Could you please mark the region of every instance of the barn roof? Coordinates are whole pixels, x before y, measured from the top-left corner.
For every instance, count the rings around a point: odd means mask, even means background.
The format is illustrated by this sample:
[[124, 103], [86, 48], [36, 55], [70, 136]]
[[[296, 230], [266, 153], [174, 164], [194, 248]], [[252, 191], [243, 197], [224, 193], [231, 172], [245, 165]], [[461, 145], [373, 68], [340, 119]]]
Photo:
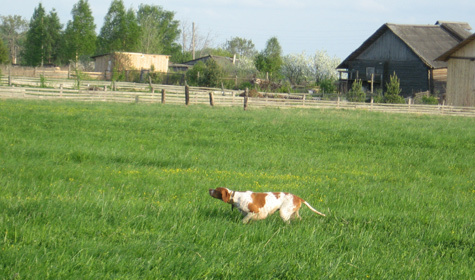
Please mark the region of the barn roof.
[[[471, 42], [475, 40], [475, 34], [473, 34], [467, 38], [463, 41], [438, 57], [436, 60], [441, 61], [448, 61], [452, 54], [453, 54]], [[472, 57], [471, 59], [473, 59]]]
[[441, 61], [436, 61], [436, 58], [446, 51], [450, 49], [466, 38], [470, 36], [471, 26], [467, 23], [439, 21], [434, 25], [408, 25], [387, 23], [383, 25], [358, 48], [345, 59], [337, 68], [348, 68], [348, 61], [354, 60], [385, 33], [389, 31], [400, 39], [416, 54], [427, 67], [432, 68], [441, 68], [446, 67], [446, 63]]

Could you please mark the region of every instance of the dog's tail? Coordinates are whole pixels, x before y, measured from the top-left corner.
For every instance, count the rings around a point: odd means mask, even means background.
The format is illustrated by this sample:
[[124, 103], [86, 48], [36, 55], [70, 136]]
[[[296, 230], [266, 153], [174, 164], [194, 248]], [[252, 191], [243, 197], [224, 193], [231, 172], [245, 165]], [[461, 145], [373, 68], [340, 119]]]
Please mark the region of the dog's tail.
[[322, 216], [326, 216], [326, 215], [318, 211], [311, 206], [308, 202], [304, 201], [302, 202], [310, 209], [314, 212]]

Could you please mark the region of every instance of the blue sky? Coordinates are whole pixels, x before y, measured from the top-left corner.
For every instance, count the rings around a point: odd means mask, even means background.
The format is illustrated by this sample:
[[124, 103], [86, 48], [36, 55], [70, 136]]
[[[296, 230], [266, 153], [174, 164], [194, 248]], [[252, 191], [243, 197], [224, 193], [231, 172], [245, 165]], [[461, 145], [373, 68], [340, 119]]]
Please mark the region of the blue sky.
[[[383, 24], [388, 22], [402, 24], [433, 24], [438, 20], [467, 22], [475, 29], [475, 0], [452, 0], [446, 1], [420, 0], [389, 0], [336, 0], [332, 1], [298, 0], [140, 0], [123, 0], [125, 7], [137, 9], [140, 4], [150, 4], [162, 6], [166, 10], [175, 12], [175, 18], [190, 25], [194, 22], [200, 34], [209, 35], [214, 46], [222, 46], [226, 41], [236, 36], [252, 40], [259, 51], [265, 48], [266, 41], [273, 36], [277, 37], [285, 54], [304, 52], [309, 55], [318, 50], [326, 50], [330, 55], [344, 59]], [[18, 1], [0, 0], [0, 15], [19, 15], [29, 21], [40, 1], [48, 12], [55, 8], [63, 25], [72, 18], [70, 14], [73, 6], [79, 0], [24, 0]], [[111, 1], [88, 0], [99, 31]]]

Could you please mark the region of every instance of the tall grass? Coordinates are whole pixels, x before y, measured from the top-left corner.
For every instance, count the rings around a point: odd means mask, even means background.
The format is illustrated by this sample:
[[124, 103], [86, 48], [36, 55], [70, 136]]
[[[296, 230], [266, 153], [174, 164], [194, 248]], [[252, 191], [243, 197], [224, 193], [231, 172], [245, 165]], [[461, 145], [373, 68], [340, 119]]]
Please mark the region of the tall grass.
[[[163, 105], [46, 102], [16, 101], [0, 101], [0, 279], [245, 279], [471, 279], [475, 273], [475, 183], [475, 122], [472, 118], [386, 114], [357, 111], [278, 109], [244, 111], [234, 108], [190, 107]], [[301, 210], [302, 220], [285, 225], [276, 214], [265, 220], [242, 225], [240, 213], [206, 194], [210, 187], [226, 186], [234, 190], [287, 191], [300, 195], [328, 217], [321, 217], [306, 209]]]

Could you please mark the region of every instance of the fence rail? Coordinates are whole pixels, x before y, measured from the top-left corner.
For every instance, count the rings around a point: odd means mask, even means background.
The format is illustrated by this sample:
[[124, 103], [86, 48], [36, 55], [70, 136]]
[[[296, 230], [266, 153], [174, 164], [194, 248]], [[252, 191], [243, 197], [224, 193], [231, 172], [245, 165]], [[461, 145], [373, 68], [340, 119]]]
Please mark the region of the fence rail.
[[[185, 86], [174, 86], [158, 84], [150, 84], [125, 82], [95, 81], [80, 81], [79, 88], [76, 80], [68, 79], [58, 79], [48, 78], [45, 82], [38, 78], [11, 76], [2, 76], [0, 80], [0, 98], [49, 99], [57, 99], [81, 101], [124, 102], [138, 102], [176, 104], [186, 104]], [[196, 87], [188, 87], [188, 104], [210, 104], [214, 106], [244, 106], [248, 108], [274, 107], [283, 108], [345, 109], [355, 109], [382, 112], [399, 113], [432, 114], [451, 115], [475, 117], [475, 107], [459, 107], [443, 105], [395, 104], [361, 103], [344, 101], [339, 99], [331, 101], [312, 99], [305, 95], [297, 96], [282, 94], [268, 94], [264, 97], [249, 97], [245, 106], [245, 99], [242, 95], [243, 91], [236, 91], [224, 89]], [[38, 86], [45, 86], [48, 88], [42, 88]]]
[[[154, 92], [150, 92], [128, 91], [108, 91], [93, 89], [40, 88], [0, 86], [0, 98], [5, 99], [11, 98], [52, 100], [56, 99], [89, 102], [107, 102], [150, 103], [185, 104], [186, 100], [185, 95], [185, 87], [163, 86], [156, 85]], [[264, 107], [285, 108], [335, 109], [365, 110], [378, 112], [399, 113], [429, 114], [448, 115], [475, 117], [475, 108], [471, 107], [461, 107], [438, 105], [394, 104], [360, 103], [343, 101], [339, 100], [333, 101], [329, 101], [300, 98], [272, 98], [270, 97], [258, 98], [249, 97], [247, 105], [248, 108], [260, 108]], [[190, 87], [189, 94], [189, 104], [204, 104], [216, 106], [243, 106], [245, 99], [236, 91], [223, 91], [219, 89], [199, 88]]]

